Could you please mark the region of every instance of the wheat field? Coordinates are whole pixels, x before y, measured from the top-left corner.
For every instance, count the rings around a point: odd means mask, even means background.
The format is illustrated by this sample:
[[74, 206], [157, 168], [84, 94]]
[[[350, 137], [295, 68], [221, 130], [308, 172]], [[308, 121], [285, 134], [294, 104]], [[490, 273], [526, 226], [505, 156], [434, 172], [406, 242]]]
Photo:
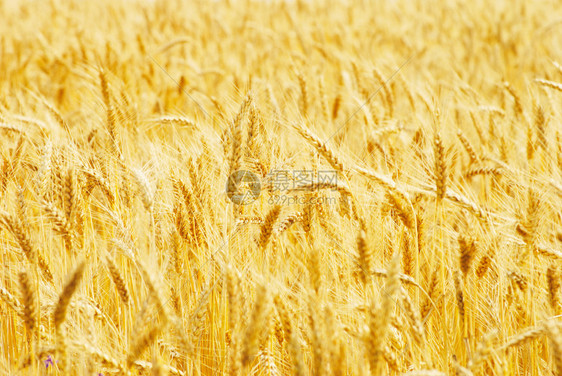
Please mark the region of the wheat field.
[[524, 1], [320, 0], [316, 1], [208, 0], [3, 1], [0, 9], [0, 375], [544, 375], [562, 375], [562, 52], [562, 8], [556, 0]]

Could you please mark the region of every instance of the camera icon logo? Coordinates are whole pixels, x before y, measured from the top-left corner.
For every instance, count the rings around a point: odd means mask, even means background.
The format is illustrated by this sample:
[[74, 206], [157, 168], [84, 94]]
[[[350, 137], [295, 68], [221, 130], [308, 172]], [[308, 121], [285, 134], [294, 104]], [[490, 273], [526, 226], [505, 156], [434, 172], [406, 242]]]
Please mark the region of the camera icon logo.
[[228, 178], [226, 185], [226, 191], [228, 199], [235, 204], [240, 205], [246, 205], [252, 203], [259, 197], [261, 190], [261, 184], [258, 176], [251, 172], [243, 170], [239, 170], [232, 173]]

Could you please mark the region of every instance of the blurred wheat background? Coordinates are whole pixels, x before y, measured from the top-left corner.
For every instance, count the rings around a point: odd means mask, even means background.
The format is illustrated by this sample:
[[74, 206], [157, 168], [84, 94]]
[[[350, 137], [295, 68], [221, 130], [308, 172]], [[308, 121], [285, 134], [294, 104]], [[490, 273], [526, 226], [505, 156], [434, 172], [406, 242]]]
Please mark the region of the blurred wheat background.
[[[558, 1], [424, 1], [420, 0], [370, 1], [131, 1], [23, 0], [0, 3], [0, 375], [562, 375], [561, 277], [562, 237], [562, 9]], [[227, 198], [228, 175], [240, 170], [251, 171], [262, 182], [259, 198], [247, 205], [236, 205]], [[294, 188], [294, 170], [318, 174], [328, 171], [337, 172], [337, 181], [278, 191], [273, 176], [281, 170]]]

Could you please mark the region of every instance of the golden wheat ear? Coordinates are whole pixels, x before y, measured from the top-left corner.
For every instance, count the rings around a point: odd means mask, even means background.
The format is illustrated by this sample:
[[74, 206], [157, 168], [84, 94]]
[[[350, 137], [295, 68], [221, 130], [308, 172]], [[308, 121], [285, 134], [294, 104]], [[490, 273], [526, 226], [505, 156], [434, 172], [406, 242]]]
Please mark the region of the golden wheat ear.
[[54, 324], [57, 329], [63, 324], [66, 318], [67, 310], [70, 303], [71, 298], [75, 293], [83, 277], [85, 270], [86, 262], [83, 260], [78, 263], [78, 264], [68, 277], [67, 281], [64, 286], [62, 291], [58, 297], [58, 300], [53, 313], [53, 318]]

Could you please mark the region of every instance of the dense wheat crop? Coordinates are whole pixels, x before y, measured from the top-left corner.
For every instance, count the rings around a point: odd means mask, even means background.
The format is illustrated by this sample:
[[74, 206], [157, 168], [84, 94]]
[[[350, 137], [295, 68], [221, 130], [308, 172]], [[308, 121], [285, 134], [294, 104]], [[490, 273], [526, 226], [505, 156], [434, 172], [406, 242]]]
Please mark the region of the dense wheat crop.
[[0, 3], [0, 375], [562, 375], [562, 52], [562, 9], [556, 1], [485, 0], [273, 1], [23, 0]]

